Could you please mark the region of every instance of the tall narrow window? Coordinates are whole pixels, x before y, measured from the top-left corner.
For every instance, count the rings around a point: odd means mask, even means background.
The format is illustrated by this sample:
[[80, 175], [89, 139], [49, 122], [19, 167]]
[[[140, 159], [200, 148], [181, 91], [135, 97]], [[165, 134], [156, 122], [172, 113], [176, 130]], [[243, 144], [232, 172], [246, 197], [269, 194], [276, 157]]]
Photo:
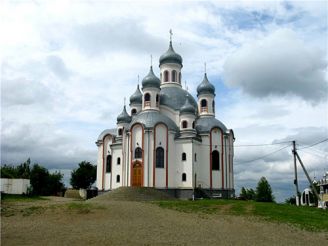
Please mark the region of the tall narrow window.
[[195, 153], [194, 155], [195, 163], [197, 160], [197, 153]]
[[181, 73], [179, 71], [179, 83], [181, 83]]
[[188, 127], [188, 125], [187, 121], [182, 121], [182, 128], [184, 129]]
[[208, 112], [207, 101], [206, 99], [202, 99], [201, 102], [201, 112]]
[[192, 127], [194, 130], [195, 126], [195, 121], [193, 121], [192, 123]]
[[182, 161], [186, 161], [186, 153], [184, 151], [182, 154]]
[[156, 94], [156, 105], [158, 108], [159, 104], [159, 96], [160, 95]]
[[122, 136], [123, 130], [121, 127], [118, 131], [118, 135], [121, 136]]
[[156, 168], [164, 168], [164, 149], [162, 147], [158, 147], [156, 150]]
[[213, 113], [215, 113], [215, 101], [213, 99], [212, 105]]
[[169, 72], [168, 71], [164, 71], [164, 82], [168, 82], [169, 78]]
[[220, 170], [220, 161], [219, 152], [216, 150], [215, 149], [212, 153], [212, 170]]
[[186, 173], [183, 173], [182, 176], [182, 181], [185, 182], [186, 180]]
[[144, 102], [145, 106], [150, 106], [150, 103], [151, 97], [149, 93], [146, 93], [144, 96]]
[[117, 175], [116, 178], [116, 182], [119, 183], [120, 181], [120, 175]]
[[172, 82], [176, 82], [177, 77], [177, 73], [174, 69], [172, 72]]
[[109, 173], [111, 172], [111, 164], [112, 156], [110, 155], [107, 156], [106, 165], [106, 172]]
[[121, 158], [119, 156], [117, 159], [117, 165], [120, 165], [121, 163]]
[[138, 146], [135, 150], [135, 159], [139, 159], [142, 158], [142, 149], [139, 147]]

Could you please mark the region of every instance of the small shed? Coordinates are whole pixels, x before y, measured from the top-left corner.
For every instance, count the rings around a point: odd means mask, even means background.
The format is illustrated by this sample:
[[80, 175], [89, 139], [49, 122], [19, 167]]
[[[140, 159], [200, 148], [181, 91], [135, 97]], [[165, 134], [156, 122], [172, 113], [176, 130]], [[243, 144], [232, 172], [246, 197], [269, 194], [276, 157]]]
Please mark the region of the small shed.
[[304, 206], [315, 206], [315, 201], [313, 191], [312, 193], [311, 189], [307, 188], [302, 192], [301, 199], [301, 205]]
[[30, 186], [30, 179], [17, 179], [1, 178], [1, 193], [8, 194], [16, 194], [20, 195], [23, 194], [27, 194], [28, 190], [28, 189]]

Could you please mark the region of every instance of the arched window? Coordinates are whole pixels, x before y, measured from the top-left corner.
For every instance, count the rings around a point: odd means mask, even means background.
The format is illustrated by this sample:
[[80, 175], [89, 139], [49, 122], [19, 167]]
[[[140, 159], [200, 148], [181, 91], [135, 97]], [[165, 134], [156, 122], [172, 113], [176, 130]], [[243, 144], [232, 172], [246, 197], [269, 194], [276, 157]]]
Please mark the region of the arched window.
[[123, 129], [121, 127], [118, 131], [118, 135], [121, 136], [122, 136], [123, 132]]
[[195, 153], [194, 156], [195, 161], [197, 161], [197, 153]]
[[172, 82], [176, 82], [177, 77], [177, 73], [174, 69], [172, 72]]
[[169, 72], [168, 71], [164, 71], [164, 82], [168, 82], [169, 78]]
[[182, 154], [182, 161], [186, 161], [186, 153], [184, 151]]
[[202, 99], [201, 102], [201, 107], [207, 107], [207, 100], [206, 99]]
[[139, 147], [138, 146], [135, 150], [135, 159], [139, 159], [142, 158], [142, 149]]
[[186, 173], [183, 173], [182, 176], [182, 182], [185, 182], [186, 180]]
[[150, 103], [151, 97], [149, 93], [146, 93], [144, 96], [145, 106], [150, 106]]
[[110, 173], [111, 171], [111, 164], [112, 156], [110, 155], [107, 156], [106, 165], [106, 172]]
[[220, 161], [219, 152], [216, 150], [215, 149], [212, 153], [212, 170], [220, 170]]
[[158, 147], [156, 150], [156, 168], [164, 168], [164, 149], [162, 147]]
[[206, 99], [202, 99], [201, 102], [201, 112], [208, 112], [207, 101]]
[[150, 101], [150, 99], [151, 97], [149, 93], [146, 93], [144, 97], [145, 101]]
[[159, 96], [160, 95], [156, 94], [156, 105], [158, 108], [159, 104]]
[[192, 127], [194, 130], [195, 126], [195, 121], [193, 121], [192, 123]]
[[184, 129], [188, 127], [188, 125], [187, 121], [182, 121], [182, 128]]
[[135, 115], [137, 112], [137, 110], [136, 109], [132, 109], [131, 111], [131, 115]]
[[215, 113], [215, 101], [213, 99], [212, 105], [213, 113]]
[[181, 73], [179, 71], [179, 83], [181, 83]]
[[119, 183], [120, 181], [120, 175], [117, 175], [116, 178], [116, 182]]
[[121, 163], [121, 158], [119, 156], [117, 159], [117, 165], [120, 165]]

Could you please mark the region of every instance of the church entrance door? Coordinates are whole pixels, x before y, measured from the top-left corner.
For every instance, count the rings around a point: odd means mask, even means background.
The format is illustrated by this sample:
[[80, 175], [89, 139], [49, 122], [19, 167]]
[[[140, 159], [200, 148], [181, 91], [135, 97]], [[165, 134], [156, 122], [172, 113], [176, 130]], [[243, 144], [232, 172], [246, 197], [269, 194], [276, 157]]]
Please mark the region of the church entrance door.
[[133, 166], [133, 173], [132, 182], [132, 186], [136, 186], [141, 187], [142, 181], [141, 183], [142, 179], [142, 166], [140, 162], [135, 162]]

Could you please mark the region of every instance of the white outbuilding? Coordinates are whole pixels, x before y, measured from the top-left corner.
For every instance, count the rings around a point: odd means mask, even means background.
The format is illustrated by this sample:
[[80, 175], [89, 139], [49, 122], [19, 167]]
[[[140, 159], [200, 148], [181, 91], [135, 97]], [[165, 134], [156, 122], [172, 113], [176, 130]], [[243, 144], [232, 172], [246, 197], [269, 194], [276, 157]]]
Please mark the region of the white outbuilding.
[[141, 92], [138, 84], [136, 91], [130, 98], [130, 110], [128, 114], [125, 104], [122, 111], [117, 118], [117, 127], [104, 130], [99, 136], [96, 143], [98, 147], [97, 176], [97, 186], [99, 190], [111, 190], [123, 186], [131, 186], [152, 187], [165, 190], [177, 197], [186, 198], [192, 198], [194, 187], [200, 189], [210, 196], [229, 198], [234, 195], [234, 177], [233, 173], [234, 139], [233, 131], [225, 126], [222, 122], [215, 118], [215, 86], [209, 82], [206, 72], [202, 81], [197, 88], [197, 100], [186, 90], [182, 88], [181, 83], [182, 57], [174, 51], [171, 40], [169, 48], [159, 59], [160, 79], [155, 75], [151, 66], [147, 75], [142, 81]]

